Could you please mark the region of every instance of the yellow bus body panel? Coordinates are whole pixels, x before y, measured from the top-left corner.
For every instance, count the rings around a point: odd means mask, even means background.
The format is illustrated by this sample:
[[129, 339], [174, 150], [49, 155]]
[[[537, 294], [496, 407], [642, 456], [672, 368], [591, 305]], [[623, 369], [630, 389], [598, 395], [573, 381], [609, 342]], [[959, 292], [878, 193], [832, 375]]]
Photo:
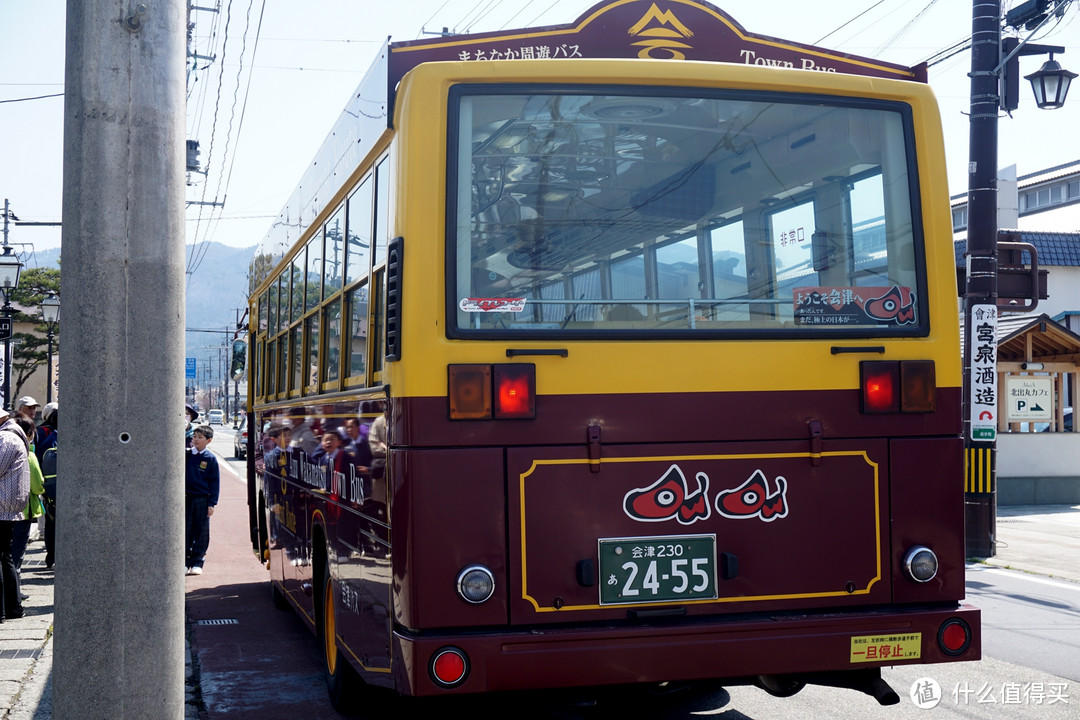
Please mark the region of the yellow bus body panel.
[[[506, 349], [565, 348], [568, 356], [525, 357], [520, 361], [537, 363], [537, 394], [679, 393], [691, 392], [819, 390], [853, 389], [858, 386], [860, 360], [935, 360], [938, 388], [961, 387], [961, 371], [955, 264], [943, 142], [937, 102], [929, 87], [919, 83], [809, 71], [683, 61], [616, 60], [572, 60], [429, 63], [418, 67], [405, 76], [398, 90], [395, 117], [399, 188], [394, 207], [394, 234], [404, 237], [404, 270], [401, 333], [402, 362], [388, 362], [382, 377], [396, 397], [446, 396], [448, 363], [507, 363]], [[447, 97], [453, 84], [488, 82], [500, 84], [577, 84], [732, 89], [879, 99], [909, 104], [913, 116], [925, 251], [930, 335], [919, 338], [709, 340], [475, 340], [447, 339], [446, 326]], [[831, 348], [847, 346], [885, 346], [885, 354], [833, 354]]]

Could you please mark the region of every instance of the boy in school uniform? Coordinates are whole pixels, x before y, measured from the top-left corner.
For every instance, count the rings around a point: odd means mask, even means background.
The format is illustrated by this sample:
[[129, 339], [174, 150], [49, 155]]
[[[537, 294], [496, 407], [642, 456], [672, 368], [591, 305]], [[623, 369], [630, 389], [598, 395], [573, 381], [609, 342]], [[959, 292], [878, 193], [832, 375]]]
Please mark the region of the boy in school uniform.
[[219, 497], [220, 477], [217, 459], [207, 448], [213, 437], [213, 429], [208, 425], [200, 425], [192, 431], [192, 449], [186, 453], [186, 532], [185, 537], [186, 575], [201, 575], [210, 536], [210, 520]]

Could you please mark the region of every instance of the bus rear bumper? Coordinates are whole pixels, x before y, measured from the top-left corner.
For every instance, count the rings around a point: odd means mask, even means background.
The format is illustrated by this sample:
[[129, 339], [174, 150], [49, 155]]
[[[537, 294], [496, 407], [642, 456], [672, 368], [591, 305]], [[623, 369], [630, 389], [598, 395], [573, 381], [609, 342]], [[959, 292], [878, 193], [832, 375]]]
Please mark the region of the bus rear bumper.
[[[453, 633], [417, 636], [401, 631], [394, 634], [397, 690], [413, 696], [621, 684], [815, 674], [877, 669], [887, 665], [980, 660], [980, 610], [967, 604], [946, 609], [915, 609], [903, 611], [760, 617], [749, 620], [720, 619], [675, 625], [587, 628], [536, 628], [526, 631]], [[432, 659], [448, 649], [459, 651], [465, 662], [464, 679], [450, 687], [439, 684], [432, 668]], [[941, 640], [946, 628], [953, 627], [950, 640], [956, 646], [957, 622], [967, 631], [967, 646], [949, 651]]]

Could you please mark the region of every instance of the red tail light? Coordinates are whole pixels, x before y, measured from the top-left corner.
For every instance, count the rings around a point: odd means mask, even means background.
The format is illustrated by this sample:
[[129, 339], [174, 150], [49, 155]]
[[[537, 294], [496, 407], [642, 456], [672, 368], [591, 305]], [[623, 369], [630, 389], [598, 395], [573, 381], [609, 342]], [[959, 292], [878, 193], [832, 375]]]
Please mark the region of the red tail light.
[[437, 684], [445, 688], [455, 687], [466, 679], [468, 672], [468, 661], [464, 652], [456, 647], [446, 647], [437, 651], [430, 661], [429, 668], [430, 675]]
[[957, 656], [962, 654], [971, 646], [972, 638], [970, 627], [962, 620], [954, 618], [943, 623], [938, 632], [938, 641], [939, 647], [946, 655]]
[[863, 413], [895, 413], [900, 411], [900, 372], [899, 363], [895, 362], [868, 361], [861, 363], [862, 409]]
[[499, 419], [526, 419], [535, 417], [535, 364], [501, 364], [494, 366], [495, 402], [494, 418]]
[[933, 412], [936, 408], [936, 385], [935, 366], [933, 361], [909, 360], [905, 361], [865, 361], [860, 364], [862, 404], [862, 412], [868, 414], [891, 413], [912, 413]]

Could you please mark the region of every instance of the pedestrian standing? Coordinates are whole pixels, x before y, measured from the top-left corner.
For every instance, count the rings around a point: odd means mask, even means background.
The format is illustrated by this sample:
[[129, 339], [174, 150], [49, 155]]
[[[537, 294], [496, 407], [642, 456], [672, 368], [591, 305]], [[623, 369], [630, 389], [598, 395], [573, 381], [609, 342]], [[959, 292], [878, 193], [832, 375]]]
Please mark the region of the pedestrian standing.
[[210, 518], [219, 499], [220, 477], [217, 459], [207, 448], [213, 437], [213, 429], [208, 425], [201, 425], [194, 429], [192, 437], [192, 449], [186, 455], [186, 531], [185, 535], [186, 575], [198, 575], [202, 572], [210, 537]]
[[[26, 548], [30, 538], [31, 531], [36, 521], [44, 512], [41, 498], [44, 493], [44, 483], [41, 470], [32, 443], [27, 457], [30, 474], [30, 492], [28, 501], [19, 520], [13, 524], [12, 541], [12, 556], [20, 586], [20, 597], [25, 600], [29, 597], [21, 591], [21, 567]], [[15, 420], [28, 439], [35, 437], [35, 427], [33, 422], [22, 415], [17, 415]]]
[[19, 521], [30, 494], [30, 474], [27, 456], [29, 451], [28, 440], [25, 433], [6, 410], [0, 410], [0, 508], [0, 620], [19, 618], [24, 614], [12, 552], [12, 537], [15, 523]]

